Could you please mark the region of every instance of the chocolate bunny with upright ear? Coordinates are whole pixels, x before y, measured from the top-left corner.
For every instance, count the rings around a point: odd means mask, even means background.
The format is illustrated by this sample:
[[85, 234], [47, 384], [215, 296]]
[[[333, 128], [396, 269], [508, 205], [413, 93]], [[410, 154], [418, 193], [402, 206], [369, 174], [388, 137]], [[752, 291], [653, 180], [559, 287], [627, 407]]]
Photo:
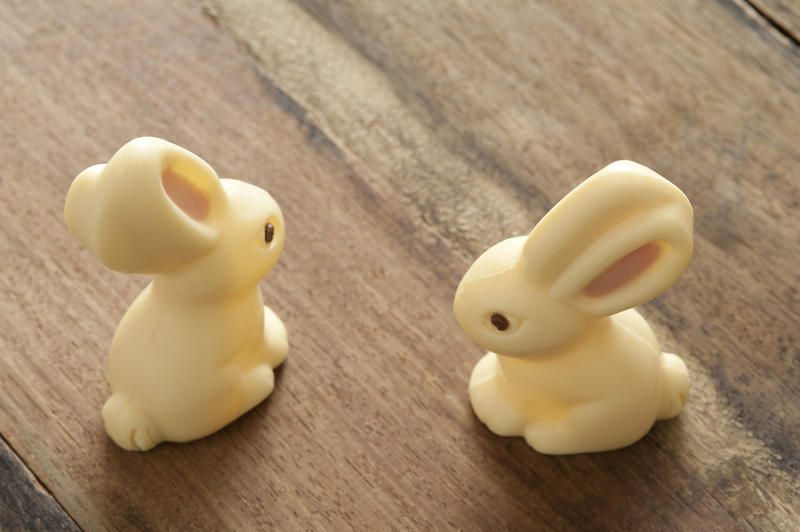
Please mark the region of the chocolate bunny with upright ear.
[[90, 167], [77, 176], [68, 193], [65, 208], [66, 226], [107, 266], [118, 271], [153, 275], [153, 280], [127, 310], [113, 338], [109, 361], [109, 372], [112, 394], [102, 409], [107, 432], [116, 443], [127, 450], [148, 450], [163, 441], [182, 442], [197, 439], [217, 431], [265, 399], [274, 389], [273, 369], [283, 362], [289, 352], [285, 326], [275, 313], [265, 306], [257, 283], [278, 261], [285, 239], [284, 221], [278, 205], [265, 190], [239, 180], [219, 179], [213, 169], [195, 154], [158, 138], [144, 137], [127, 142], [107, 163]]
[[658, 295], [678, 279], [691, 258], [693, 213], [688, 199], [678, 188], [648, 168], [629, 161], [617, 161], [598, 172], [569, 193], [536, 226], [529, 235], [505, 240], [486, 250], [467, 271], [457, 289], [454, 302], [455, 316], [464, 332], [489, 352], [475, 366], [469, 384], [470, 399], [477, 417], [499, 436], [523, 436], [533, 448], [547, 454], [565, 454], [610, 450], [631, 444], [645, 435], [656, 420], [677, 416], [688, 396], [689, 382], [686, 365], [678, 356], [661, 352], [649, 325], [633, 307]]

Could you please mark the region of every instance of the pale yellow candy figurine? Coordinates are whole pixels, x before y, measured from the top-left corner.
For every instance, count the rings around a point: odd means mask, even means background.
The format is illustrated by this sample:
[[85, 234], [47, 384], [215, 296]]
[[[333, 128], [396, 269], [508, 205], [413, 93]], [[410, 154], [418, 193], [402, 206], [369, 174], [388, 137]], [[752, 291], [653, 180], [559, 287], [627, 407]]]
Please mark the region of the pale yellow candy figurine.
[[686, 365], [678, 356], [661, 352], [649, 325], [633, 307], [658, 295], [678, 279], [691, 258], [693, 213], [688, 199], [678, 188], [648, 168], [630, 161], [618, 161], [596, 173], [562, 199], [536, 226], [529, 235], [503, 241], [485, 251], [468, 270], [455, 293], [454, 311], [461, 328], [478, 344], [489, 351], [474, 368], [469, 385], [470, 400], [477, 417], [500, 436], [523, 436], [534, 449], [551, 455], [611, 450], [632, 444], [645, 435], [656, 420], [677, 416], [688, 396], [689, 382]]
[[154, 278], [127, 310], [112, 341], [109, 364], [112, 393], [102, 410], [107, 432], [119, 446], [131, 450], [148, 450], [163, 441], [190, 441], [213, 433], [258, 404], [272, 392], [274, 385], [273, 369], [285, 360], [288, 350], [286, 329], [277, 315], [264, 305], [257, 283], [275, 265], [284, 244], [284, 223], [280, 209], [269, 193], [255, 186], [234, 179], [219, 179], [213, 169], [195, 154], [161, 139], [144, 137], [127, 142], [108, 162], [85, 169], [74, 181], [67, 196], [64, 215], [69, 228], [106, 266], [123, 272], [151, 274]]

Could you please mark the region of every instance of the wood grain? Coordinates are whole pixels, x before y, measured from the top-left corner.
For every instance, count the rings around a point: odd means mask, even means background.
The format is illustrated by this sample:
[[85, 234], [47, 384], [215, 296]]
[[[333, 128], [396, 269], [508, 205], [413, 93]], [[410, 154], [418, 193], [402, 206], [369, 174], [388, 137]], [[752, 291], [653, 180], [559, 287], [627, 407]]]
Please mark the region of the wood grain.
[[[0, 3], [0, 224], [0, 332], [0, 433], [82, 528], [323, 529], [792, 529], [800, 512], [798, 294], [800, 153], [792, 140], [800, 137], [800, 59], [796, 51], [732, 2], [590, 4], [509, 2], [469, 5], [452, 2], [274, 2], [231, 1], [97, 5], [87, 0], [68, 4]], [[496, 438], [474, 418], [466, 398], [466, 381], [481, 352], [461, 334], [450, 312], [454, 286], [477, 253], [501, 238], [527, 231], [560, 196], [606, 162], [623, 157], [643, 162], [669, 177], [687, 192], [695, 207], [697, 242], [692, 267], [675, 287], [644, 308], [665, 348], [686, 358], [694, 379], [689, 408], [675, 421], [659, 423], [645, 439], [624, 451], [551, 458], [531, 451], [521, 439]], [[103, 161], [126, 140], [142, 134], [159, 135], [199, 153], [223, 176], [244, 178], [268, 189], [283, 208], [288, 230], [285, 254], [263, 284], [265, 299], [287, 323], [292, 348], [272, 398], [218, 434], [189, 445], [165, 444], [146, 454], [124, 453], [106, 438], [98, 412], [107, 395], [104, 360], [116, 323], [147, 280], [106, 271], [67, 231], [62, 222], [63, 197], [73, 176], [90, 164]]]

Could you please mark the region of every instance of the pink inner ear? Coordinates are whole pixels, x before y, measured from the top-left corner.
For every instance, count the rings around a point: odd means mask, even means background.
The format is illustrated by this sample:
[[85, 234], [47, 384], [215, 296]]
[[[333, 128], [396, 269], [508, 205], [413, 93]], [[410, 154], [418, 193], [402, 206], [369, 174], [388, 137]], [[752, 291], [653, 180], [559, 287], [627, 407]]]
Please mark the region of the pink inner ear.
[[652, 241], [640, 247], [616, 262], [591, 282], [583, 291], [588, 297], [600, 297], [608, 294], [632, 280], [659, 258], [661, 247]]
[[168, 168], [162, 173], [162, 184], [167, 194], [174, 203], [189, 216], [199, 221], [206, 219], [209, 211], [209, 203], [207, 198], [198, 189], [182, 176], [176, 173], [172, 169]]

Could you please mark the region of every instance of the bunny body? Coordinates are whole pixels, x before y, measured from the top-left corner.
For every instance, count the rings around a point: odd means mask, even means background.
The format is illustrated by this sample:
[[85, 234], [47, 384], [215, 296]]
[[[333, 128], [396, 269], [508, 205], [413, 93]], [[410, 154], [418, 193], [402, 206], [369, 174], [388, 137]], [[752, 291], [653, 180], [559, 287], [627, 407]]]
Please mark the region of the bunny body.
[[[274, 390], [273, 369], [286, 359], [288, 344], [284, 324], [264, 303], [257, 283], [276, 262], [284, 241], [283, 219], [276, 203], [264, 190], [237, 180], [221, 179], [196, 155], [159, 139], [141, 138], [124, 145], [106, 165], [93, 166], [77, 177], [68, 195], [65, 211], [68, 226], [106, 265], [119, 270], [155, 274], [153, 280], [131, 304], [113, 338], [109, 361], [109, 372], [112, 394], [102, 410], [107, 432], [118, 445], [130, 450], [148, 450], [162, 441], [189, 441], [213, 433], [262, 401]], [[272, 240], [265, 242], [266, 223], [272, 225]]]
[[[656, 419], [664, 419], [677, 415], [688, 394], [688, 374], [682, 361], [674, 355], [662, 354], [649, 327], [637, 311], [630, 309], [593, 325], [593, 331], [567, 350], [529, 359], [487, 353], [473, 370], [469, 387], [470, 399], [477, 416], [495, 433], [505, 436], [524, 436], [529, 444], [541, 452], [549, 454], [563, 454], [614, 449], [635, 442], [647, 433]], [[665, 366], [676, 361], [677, 370]]]
[[505, 436], [522, 436], [537, 450], [551, 455], [609, 450], [634, 443], [650, 429], [655, 420], [676, 416], [687, 399], [689, 382], [685, 363], [675, 355], [662, 353], [648, 324], [632, 306], [655, 296], [679, 276], [691, 255], [691, 208], [681, 191], [649, 169], [626, 160], [610, 165], [570, 193], [540, 223], [528, 237], [509, 238], [486, 251], [466, 273], [456, 293], [454, 307], [459, 324], [475, 342], [491, 350], [476, 365], [469, 383], [470, 400], [477, 417], [495, 433]]
[[[251, 289], [235, 300], [195, 302], [171, 294], [163, 286], [170, 279], [157, 279], [140, 294], [123, 317], [113, 340], [109, 360], [109, 376], [113, 394], [103, 409], [103, 416], [110, 434], [118, 444], [146, 450], [160, 441], [190, 441], [214, 432], [259, 403], [272, 392], [274, 385], [273, 369], [284, 360], [288, 350], [285, 327], [273, 311], [264, 306], [260, 291]], [[159, 334], [158, 330], [173, 331], [190, 331], [189, 335]], [[226, 333], [219, 334], [223, 324]]]

